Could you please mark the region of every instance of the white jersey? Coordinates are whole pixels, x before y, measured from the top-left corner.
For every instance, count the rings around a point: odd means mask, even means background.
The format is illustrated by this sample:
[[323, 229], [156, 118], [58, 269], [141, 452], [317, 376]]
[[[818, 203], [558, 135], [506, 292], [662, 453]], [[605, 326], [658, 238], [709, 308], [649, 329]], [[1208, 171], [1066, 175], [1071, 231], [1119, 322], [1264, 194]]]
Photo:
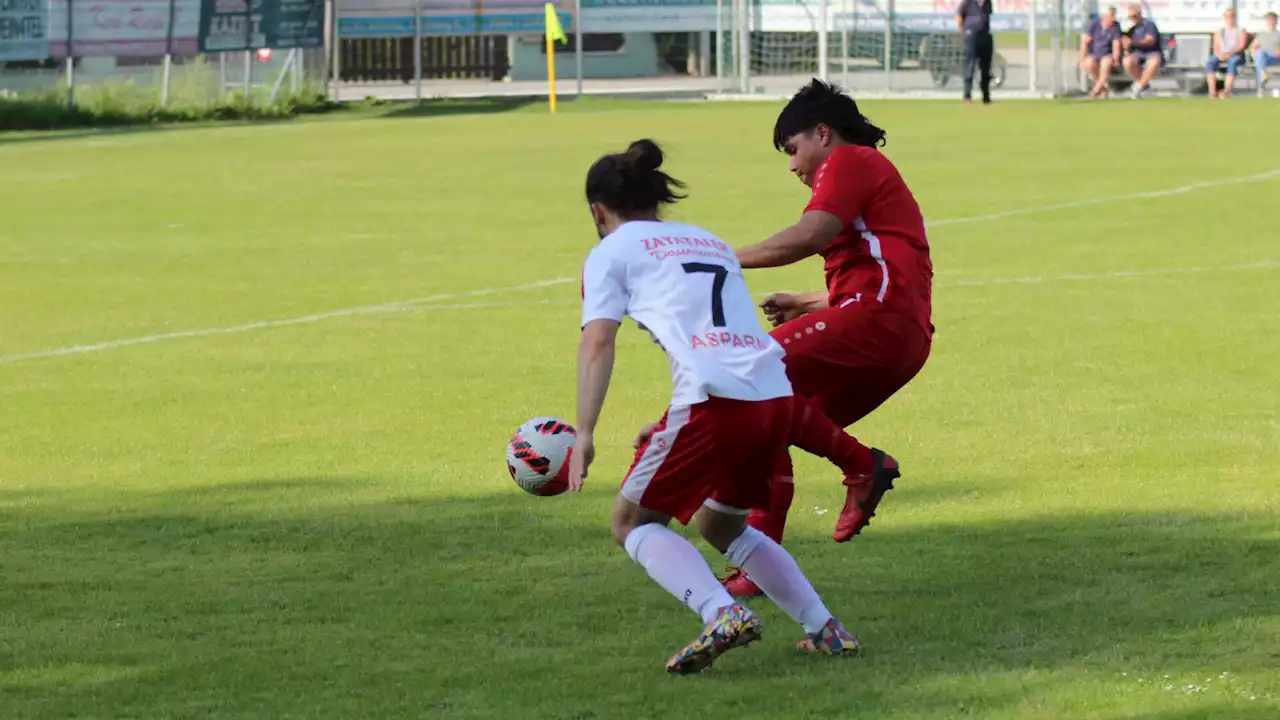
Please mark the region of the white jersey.
[[584, 266], [582, 286], [583, 304], [582, 325], [601, 318], [619, 322], [627, 315], [649, 332], [670, 358], [673, 382], [673, 405], [691, 405], [713, 397], [757, 402], [792, 395], [783, 360], [784, 351], [762, 327], [733, 249], [706, 230], [686, 224], [635, 220], [621, 226], [593, 249]]

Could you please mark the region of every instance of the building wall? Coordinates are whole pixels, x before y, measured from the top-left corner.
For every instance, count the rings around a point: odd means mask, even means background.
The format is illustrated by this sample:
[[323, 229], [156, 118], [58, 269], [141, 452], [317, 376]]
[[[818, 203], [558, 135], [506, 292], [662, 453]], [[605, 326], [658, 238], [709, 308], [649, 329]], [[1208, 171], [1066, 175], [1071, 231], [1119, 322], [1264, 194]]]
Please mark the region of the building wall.
[[[653, 33], [626, 33], [622, 49], [618, 52], [598, 53], [583, 53], [583, 73], [585, 78], [626, 78], [660, 75], [661, 66]], [[540, 36], [511, 36], [509, 40], [510, 76], [512, 81], [547, 80], [546, 58], [542, 50], [544, 39]], [[577, 76], [572, 43], [568, 43], [568, 52], [557, 52], [556, 57], [556, 79], [571, 79]]]

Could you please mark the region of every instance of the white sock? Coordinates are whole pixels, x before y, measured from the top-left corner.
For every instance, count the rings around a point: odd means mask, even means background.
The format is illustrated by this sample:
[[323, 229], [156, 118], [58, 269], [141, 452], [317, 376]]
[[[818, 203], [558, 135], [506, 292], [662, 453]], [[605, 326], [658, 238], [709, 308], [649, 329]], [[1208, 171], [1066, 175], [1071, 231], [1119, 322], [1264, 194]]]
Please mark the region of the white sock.
[[756, 529], [749, 526], [731, 545], [725, 555], [735, 565], [743, 569], [765, 594], [795, 620], [802, 625], [807, 633], [817, 633], [832, 616], [811, 584], [790, 554], [776, 542]]
[[625, 541], [625, 550], [630, 557], [643, 567], [653, 580], [700, 616], [706, 624], [715, 620], [719, 608], [733, 604], [734, 600], [723, 587], [701, 554], [688, 540], [666, 527], [658, 524], [646, 524], [632, 529]]

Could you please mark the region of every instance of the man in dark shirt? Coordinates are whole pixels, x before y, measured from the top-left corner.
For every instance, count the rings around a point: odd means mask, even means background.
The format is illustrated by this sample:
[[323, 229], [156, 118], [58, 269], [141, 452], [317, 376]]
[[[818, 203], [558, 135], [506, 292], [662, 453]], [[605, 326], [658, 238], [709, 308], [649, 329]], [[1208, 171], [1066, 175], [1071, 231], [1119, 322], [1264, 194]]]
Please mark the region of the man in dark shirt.
[[1152, 79], [1159, 70], [1163, 63], [1161, 36], [1158, 29], [1153, 21], [1143, 17], [1141, 4], [1133, 3], [1128, 6], [1127, 14], [1132, 26], [1123, 39], [1122, 44], [1127, 52], [1124, 61], [1124, 67], [1135, 81], [1133, 88], [1133, 99], [1140, 99], [1148, 88]]
[[980, 88], [983, 104], [990, 104], [990, 81], [994, 44], [990, 29], [990, 16], [992, 12], [992, 0], [963, 0], [957, 9], [956, 26], [963, 34], [963, 96], [966, 104], [971, 103], [974, 69], [976, 64], [980, 74]]
[[1122, 33], [1116, 21], [1116, 11], [1113, 6], [1105, 9], [1101, 16], [1092, 20], [1081, 38], [1080, 59], [1080, 66], [1095, 81], [1089, 97], [1098, 98], [1107, 96], [1109, 76], [1113, 68], [1120, 63], [1122, 45], [1121, 41]]

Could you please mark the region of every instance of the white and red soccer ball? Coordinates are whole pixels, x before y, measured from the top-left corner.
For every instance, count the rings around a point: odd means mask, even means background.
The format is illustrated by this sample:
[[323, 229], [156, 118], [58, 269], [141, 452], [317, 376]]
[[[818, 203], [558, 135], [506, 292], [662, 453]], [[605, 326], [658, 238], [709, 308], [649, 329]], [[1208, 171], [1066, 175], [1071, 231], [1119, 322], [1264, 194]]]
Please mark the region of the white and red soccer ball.
[[506, 457], [508, 469], [513, 479], [522, 489], [531, 494], [541, 496], [559, 495], [568, 489], [567, 480], [572, 452], [576, 441], [576, 431], [573, 426], [562, 420], [552, 417], [536, 417], [522, 424], [508, 442]]

